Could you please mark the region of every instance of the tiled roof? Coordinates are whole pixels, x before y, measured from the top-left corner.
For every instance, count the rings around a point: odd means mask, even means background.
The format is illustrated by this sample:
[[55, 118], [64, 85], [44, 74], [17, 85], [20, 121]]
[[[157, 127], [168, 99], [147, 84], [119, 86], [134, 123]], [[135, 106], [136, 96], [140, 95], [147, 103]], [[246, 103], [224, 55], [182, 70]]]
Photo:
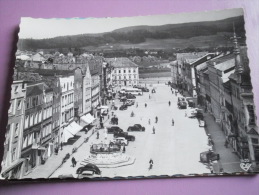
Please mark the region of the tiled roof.
[[195, 60], [207, 54], [209, 52], [194, 52], [190, 53], [177, 53], [176, 55], [176, 59], [179, 60], [186, 60], [190, 62]]
[[35, 83], [29, 86], [27, 86], [26, 93], [27, 98], [28, 96], [32, 96], [39, 95], [43, 93], [43, 83], [41, 82], [42, 83], [35, 84]]
[[105, 58], [105, 62], [106, 61], [111, 64], [111, 66], [115, 67], [116, 68], [121, 68], [134, 67], [138, 67], [138, 65], [134, 63], [134, 62], [129, 59], [125, 57], [120, 57], [122, 58]]

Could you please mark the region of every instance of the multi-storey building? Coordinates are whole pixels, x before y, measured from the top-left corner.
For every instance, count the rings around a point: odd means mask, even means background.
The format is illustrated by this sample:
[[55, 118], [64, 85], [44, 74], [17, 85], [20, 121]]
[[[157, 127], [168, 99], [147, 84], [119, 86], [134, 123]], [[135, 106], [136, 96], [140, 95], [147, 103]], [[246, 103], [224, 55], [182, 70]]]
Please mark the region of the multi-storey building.
[[234, 73], [229, 76], [230, 84], [231, 96], [233, 108], [233, 128], [236, 130], [234, 136], [232, 136], [232, 140], [236, 142], [235, 149], [240, 158], [245, 159], [249, 159], [252, 163], [254, 169], [259, 169], [259, 136], [258, 127], [256, 123], [255, 107], [254, 102], [250, 73], [249, 62], [247, 56], [247, 48], [239, 48], [235, 32], [233, 37], [234, 43], [235, 67], [236, 68]]
[[26, 87], [26, 83], [22, 80], [13, 81], [11, 93], [10, 107], [8, 111], [8, 122], [6, 130], [6, 138], [4, 144], [4, 154], [2, 164], [2, 173], [3, 177], [8, 178], [20, 178], [22, 175], [23, 161], [25, 160], [21, 158], [21, 153], [22, 141], [23, 131], [24, 111], [24, 107]]
[[215, 121], [221, 123], [222, 118], [223, 118], [221, 110], [221, 106], [224, 106], [225, 103], [224, 94], [223, 84], [227, 82], [229, 80], [228, 78], [234, 71], [235, 66], [234, 55], [232, 54], [227, 54], [229, 55], [224, 55], [216, 57], [216, 58], [209, 61], [208, 64], [208, 70], [210, 85], [211, 99], [211, 103], [212, 113], [215, 119]]
[[52, 114], [53, 108], [53, 89], [49, 87], [44, 83], [43, 96], [43, 115], [41, 127], [41, 139], [40, 144], [42, 149], [41, 150], [40, 154], [42, 162], [43, 163], [49, 157], [50, 157], [53, 151], [52, 134], [52, 122], [53, 112]]
[[111, 73], [111, 83], [116, 86], [131, 86], [138, 85], [139, 79], [139, 74], [138, 65], [131, 61], [130, 59], [122, 57], [123, 58], [108, 58], [104, 59], [113, 67], [113, 69]]
[[176, 60], [170, 63], [171, 71], [171, 80], [172, 86], [176, 88], [178, 85], [178, 80], [179, 80], [178, 78], [180, 74], [179, 72], [179, 68], [178, 61]]
[[83, 80], [83, 114], [86, 114], [91, 112], [92, 103], [91, 100], [91, 76], [89, 68], [89, 66], [90, 65], [86, 64], [85, 73], [84, 71]]
[[81, 116], [83, 115], [83, 70], [80, 68], [76, 68], [74, 71], [74, 111], [75, 111], [74, 115], [76, 120], [79, 121]]
[[44, 84], [41, 82], [36, 82], [32, 83], [28, 83], [27, 87], [26, 88], [26, 95], [24, 119], [24, 127], [22, 141], [22, 146], [21, 157], [25, 159], [25, 165], [24, 170], [25, 174], [41, 163], [41, 159], [39, 155], [38, 155], [41, 149], [42, 150], [41, 146], [40, 148], [41, 142], [41, 135], [43, 115], [44, 94], [43, 96]]
[[192, 80], [190, 75], [192, 75], [193, 71], [189, 68], [190, 64], [194, 62], [198, 59], [206, 55], [208, 53], [206, 52], [194, 52], [192, 53], [178, 53], [176, 56], [177, 63], [178, 69], [175, 70], [178, 70], [178, 74], [179, 76], [177, 77], [178, 81], [177, 80], [178, 86], [178, 87], [180, 90], [184, 90], [190, 93], [194, 90], [191, 87], [193, 80]]

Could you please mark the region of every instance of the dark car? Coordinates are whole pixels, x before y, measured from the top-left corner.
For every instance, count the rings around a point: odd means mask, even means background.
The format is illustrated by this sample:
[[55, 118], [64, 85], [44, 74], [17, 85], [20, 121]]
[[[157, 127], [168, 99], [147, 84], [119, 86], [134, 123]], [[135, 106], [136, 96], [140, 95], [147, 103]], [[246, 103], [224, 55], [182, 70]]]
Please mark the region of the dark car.
[[140, 89], [143, 91], [141, 92], [149, 92], [149, 89], [144, 87]]
[[182, 101], [178, 102], [178, 108], [181, 109], [186, 109], [187, 107], [187, 103], [185, 101]]
[[208, 151], [200, 153], [200, 162], [204, 163], [208, 163], [212, 161], [215, 161], [220, 159], [220, 155], [216, 153], [215, 153], [212, 151]]
[[78, 174], [81, 174], [86, 171], [92, 172], [94, 174], [101, 175], [101, 171], [100, 170], [96, 165], [89, 163], [84, 166], [80, 167], [76, 170], [77, 175]]
[[115, 138], [120, 137], [124, 137], [126, 140], [131, 141], [135, 141], [135, 136], [131, 135], [130, 135], [126, 132], [116, 132], [118, 133], [114, 133], [114, 136]]
[[122, 132], [124, 131], [119, 127], [117, 126], [112, 126], [107, 128], [107, 132], [108, 134], [112, 134]]
[[126, 98], [129, 99], [136, 99], [136, 96], [132, 94], [126, 94]]
[[128, 127], [127, 131], [145, 131], [145, 127], [144, 127], [139, 124], [135, 124], [135, 125]]
[[127, 110], [127, 105], [121, 105], [119, 109], [120, 110]]

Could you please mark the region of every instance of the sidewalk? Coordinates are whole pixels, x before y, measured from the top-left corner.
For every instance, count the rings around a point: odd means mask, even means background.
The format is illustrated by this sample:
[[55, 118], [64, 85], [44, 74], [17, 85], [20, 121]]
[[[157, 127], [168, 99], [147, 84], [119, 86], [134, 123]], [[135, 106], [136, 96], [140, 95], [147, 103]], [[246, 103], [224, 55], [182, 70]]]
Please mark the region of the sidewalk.
[[[94, 131], [95, 127], [98, 123], [99, 126], [99, 119], [96, 119], [95, 123], [94, 121], [94, 125], [86, 134], [83, 132], [76, 133], [81, 137], [72, 145], [65, 145], [63, 146], [63, 150], [59, 150], [58, 155], [53, 154], [53, 155], [49, 157], [45, 163], [46, 164], [40, 165], [39, 165], [29, 173], [23, 177], [23, 179], [27, 179], [44, 178], [49, 178], [60, 166], [64, 157], [68, 153], [70, 154], [70, 158], [67, 160], [71, 160], [72, 152], [73, 148], [77, 148], [84, 144], [85, 139], [88, 138], [89, 138], [90, 141], [90, 138], [96, 133], [92, 131]], [[109, 120], [108, 117], [105, 117], [104, 122], [105, 123]]]
[[214, 142], [214, 144], [213, 148], [215, 152], [220, 154], [220, 159], [213, 167], [215, 173], [219, 173], [221, 168], [223, 168], [223, 172], [227, 172], [225, 173], [232, 172], [230, 173], [239, 172], [244, 172], [240, 167], [240, 160], [238, 156], [234, 153], [233, 152], [233, 147], [232, 149], [230, 145], [227, 149], [224, 145], [226, 138], [226, 137], [220, 126], [214, 120], [213, 116], [207, 113], [204, 113], [204, 119], [206, 122], [206, 130], [207, 134], [210, 134]]

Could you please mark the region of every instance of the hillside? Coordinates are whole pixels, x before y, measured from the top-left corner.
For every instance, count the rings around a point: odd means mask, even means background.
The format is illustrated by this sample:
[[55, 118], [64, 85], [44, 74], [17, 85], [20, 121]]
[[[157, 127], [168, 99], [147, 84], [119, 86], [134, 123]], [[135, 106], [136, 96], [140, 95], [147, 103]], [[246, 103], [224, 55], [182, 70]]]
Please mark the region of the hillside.
[[215, 47], [227, 44], [226, 42], [228, 41], [232, 34], [233, 28], [233, 22], [235, 25], [237, 34], [243, 38], [242, 42], [245, 42], [245, 33], [243, 16], [230, 18], [224, 20], [209, 22], [200, 22], [180, 24], [171, 24], [159, 26], [142, 26], [128, 27], [115, 30], [111, 32], [90, 35], [88, 34], [58, 37], [47, 39], [20, 39], [18, 42], [18, 49], [23, 50], [49, 49], [62, 48], [97, 48], [100, 50], [122, 49], [135, 47], [144, 49], [148, 49], [152, 48], [156, 49], [160, 49], [176, 47], [183, 48], [191, 46], [200, 47]]

